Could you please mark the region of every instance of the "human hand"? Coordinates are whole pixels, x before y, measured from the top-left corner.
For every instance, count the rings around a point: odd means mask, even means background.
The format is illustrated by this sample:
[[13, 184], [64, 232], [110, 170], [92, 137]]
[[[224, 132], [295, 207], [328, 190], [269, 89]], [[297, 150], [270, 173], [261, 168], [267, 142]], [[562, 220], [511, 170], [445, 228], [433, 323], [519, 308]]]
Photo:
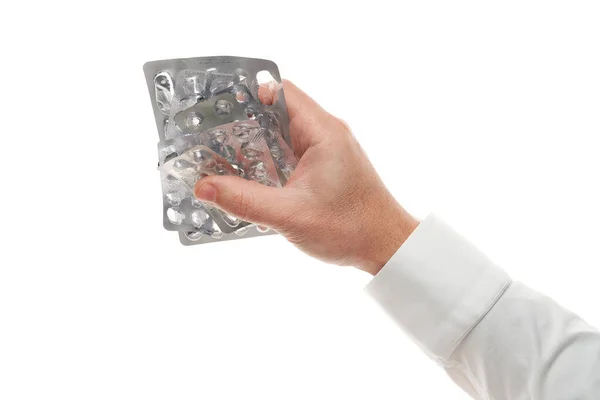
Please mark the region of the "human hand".
[[[196, 183], [195, 196], [241, 219], [274, 229], [305, 253], [326, 262], [342, 265], [351, 265], [375, 275], [391, 257], [419, 223], [401, 207], [386, 188], [347, 125], [341, 120], [328, 113], [312, 99], [289, 81], [284, 81], [283, 86], [290, 122], [290, 133], [294, 151], [299, 160], [297, 167], [284, 188], [274, 188], [233, 176], [211, 176], [203, 178]], [[258, 92], [262, 102], [267, 104], [275, 99], [278, 87], [263, 86]]]

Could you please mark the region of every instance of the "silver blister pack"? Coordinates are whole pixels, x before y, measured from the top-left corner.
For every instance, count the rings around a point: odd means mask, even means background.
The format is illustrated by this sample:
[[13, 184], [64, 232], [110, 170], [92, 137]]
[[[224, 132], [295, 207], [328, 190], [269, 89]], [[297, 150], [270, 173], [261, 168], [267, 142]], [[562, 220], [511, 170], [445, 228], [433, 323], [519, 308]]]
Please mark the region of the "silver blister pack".
[[[178, 231], [181, 243], [187, 245], [234, 239], [265, 234], [265, 230], [241, 220], [196, 199], [192, 192], [197, 180], [209, 175], [233, 175], [275, 187], [284, 186], [298, 162], [291, 149], [288, 115], [278, 69], [275, 63], [267, 60], [224, 56], [153, 61], [145, 64], [144, 69], [159, 135], [158, 160], [163, 198], [163, 224], [166, 230]], [[273, 104], [263, 105], [258, 96], [260, 75], [271, 77], [279, 88]]]

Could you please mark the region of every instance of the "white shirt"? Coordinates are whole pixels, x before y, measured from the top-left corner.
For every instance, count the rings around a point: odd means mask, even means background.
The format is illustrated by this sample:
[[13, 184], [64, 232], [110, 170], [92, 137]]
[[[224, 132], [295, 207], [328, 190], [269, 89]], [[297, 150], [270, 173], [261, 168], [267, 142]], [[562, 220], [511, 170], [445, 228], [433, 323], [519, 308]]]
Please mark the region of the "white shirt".
[[577, 316], [561, 307], [552, 300], [520, 283], [511, 281], [510, 277], [471, 244], [433, 214], [423, 221], [392, 258], [367, 286], [366, 290], [427, 354], [444, 368], [452, 379], [475, 399], [511, 400], [532, 399], [555, 400], [600, 399], [600, 333]]

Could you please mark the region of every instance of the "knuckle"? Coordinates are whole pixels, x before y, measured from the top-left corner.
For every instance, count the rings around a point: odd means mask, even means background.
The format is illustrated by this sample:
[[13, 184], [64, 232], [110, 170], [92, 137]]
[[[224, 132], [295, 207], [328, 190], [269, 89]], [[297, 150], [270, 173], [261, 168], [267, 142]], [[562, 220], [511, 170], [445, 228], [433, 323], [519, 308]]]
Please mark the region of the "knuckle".
[[351, 129], [349, 125], [344, 119], [337, 117], [336, 118], [337, 120], [339, 125], [346, 131], [349, 132], [351, 132]]

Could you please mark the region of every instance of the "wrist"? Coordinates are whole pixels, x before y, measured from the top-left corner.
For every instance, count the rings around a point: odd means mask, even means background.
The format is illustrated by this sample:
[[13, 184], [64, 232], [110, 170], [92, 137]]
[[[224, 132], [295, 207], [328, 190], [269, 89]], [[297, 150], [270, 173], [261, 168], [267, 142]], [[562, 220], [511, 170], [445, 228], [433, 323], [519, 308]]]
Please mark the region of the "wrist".
[[374, 276], [382, 269], [408, 238], [419, 225], [419, 221], [413, 217], [400, 206], [396, 203], [394, 210], [386, 219], [386, 221], [375, 228], [378, 233], [373, 239], [372, 244], [367, 251], [367, 255], [363, 264], [360, 268]]

